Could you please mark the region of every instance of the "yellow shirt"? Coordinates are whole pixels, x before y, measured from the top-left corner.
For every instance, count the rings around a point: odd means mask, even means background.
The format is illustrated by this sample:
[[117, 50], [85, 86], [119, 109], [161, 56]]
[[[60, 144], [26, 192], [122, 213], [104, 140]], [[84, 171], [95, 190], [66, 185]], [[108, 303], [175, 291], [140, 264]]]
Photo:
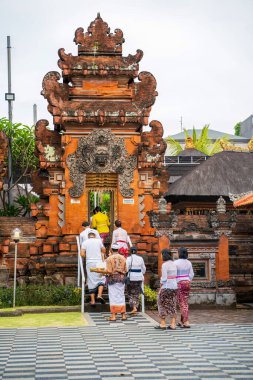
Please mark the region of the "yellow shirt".
[[106, 215], [101, 212], [99, 212], [93, 216], [92, 219], [92, 223], [91, 227], [94, 228], [96, 228], [99, 233], [99, 234], [104, 233], [109, 233], [109, 229], [110, 223], [107, 215]]

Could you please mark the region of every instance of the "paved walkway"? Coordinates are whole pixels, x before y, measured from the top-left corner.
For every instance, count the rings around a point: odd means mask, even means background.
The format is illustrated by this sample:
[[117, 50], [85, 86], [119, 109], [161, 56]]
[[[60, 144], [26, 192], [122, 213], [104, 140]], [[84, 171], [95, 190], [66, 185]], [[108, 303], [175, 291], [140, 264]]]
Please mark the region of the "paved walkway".
[[119, 321], [111, 323], [106, 320], [107, 314], [90, 314], [94, 326], [74, 328], [0, 329], [0, 379], [6, 380], [15, 379], [37, 380], [54, 379], [85, 379], [116, 380], [120, 379], [131, 380], [167, 379], [171, 380], [210, 379], [253, 379], [253, 324], [209, 324], [193, 325], [191, 329], [183, 329], [160, 331], [154, 329], [154, 322], [148, 317], [140, 315], [125, 322]]
[[[219, 308], [215, 309], [190, 309], [189, 315], [190, 323], [192, 324], [227, 323], [234, 323], [238, 324], [251, 323], [253, 324], [253, 309], [249, 310], [241, 309], [223, 309]], [[159, 321], [158, 311], [147, 311], [148, 315], [151, 316], [154, 320]], [[178, 311], [177, 319], [180, 319], [180, 314]]]

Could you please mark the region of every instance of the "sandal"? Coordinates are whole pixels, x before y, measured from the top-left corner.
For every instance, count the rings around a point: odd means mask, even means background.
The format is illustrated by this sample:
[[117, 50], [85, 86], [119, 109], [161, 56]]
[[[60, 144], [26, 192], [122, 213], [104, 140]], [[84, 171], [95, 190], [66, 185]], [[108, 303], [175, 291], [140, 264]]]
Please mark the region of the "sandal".
[[101, 297], [97, 297], [97, 302], [98, 300], [101, 304], [105, 304], [106, 303], [104, 299]]
[[122, 321], [126, 321], [127, 319], [126, 315], [125, 317], [122, 317], [121, 319]]
[[182, 327], [183, 326], [182, 322], [179, 322], [176, 324], [178, 327]]
[[166, 327], [162, 327], [159, 325], [157, 326], [155, 326], [154, 329], [161, 330], [165, 330], [168, 328]]
[[176, 330], [176, 327], [172, 327], [170, 324], [167, 328], [167, 329], [172, 330]]
[[111, 322], [116, 322], [116, 317], [115, 319], [110, 317], [107, 319], [107, 320]]
[[182, 324], [181, 327], [182, 328], [191, 328], [191, 326], [190, 325], [186, 325]]

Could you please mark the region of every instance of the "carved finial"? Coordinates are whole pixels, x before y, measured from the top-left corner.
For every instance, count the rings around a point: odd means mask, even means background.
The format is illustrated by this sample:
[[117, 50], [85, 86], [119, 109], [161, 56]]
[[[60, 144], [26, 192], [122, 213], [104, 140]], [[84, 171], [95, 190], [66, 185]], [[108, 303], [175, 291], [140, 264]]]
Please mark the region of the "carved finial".
[[253, 136], [248, 143], [248, 148], [250, 152], [253, 152]]
[[[222, 146], [223, 151], [227, 151], [242, 152], [246, 152], [250, 151], [250, 141], [248, 144], [248, 148], [241, 147], [229, 144], [230, 143], [222, 139], [220, 141], [221, 148]], [[252, 151], [253, 149], [253, 142], [252, 144]]]
[[225, 214], [226, 212], [226, 202], [222, 196], [220, 196], [216, 203], [216, 209], [217, 213], [221, 214]]
[[124, 43], [123, 32], [119, 29], [115, 29], [114, 33], [110, 33], [110, 29], [107, 23], [103, 21], [101, 17], [99, 11], [95, 20], [91, 22], [85, 34], [83, 28], [78, 28], [75, 33], [74, 42], [78, 45], [78, 51], [79, 55], [94, 55], [94, 48], [95, 42], [97, 45], [96, 54], [111, 55], [122, 55], [122, 44]]
[[185, 149], [191, 149], [195, 148], [192, 137], [187, 137], [185, 141]]

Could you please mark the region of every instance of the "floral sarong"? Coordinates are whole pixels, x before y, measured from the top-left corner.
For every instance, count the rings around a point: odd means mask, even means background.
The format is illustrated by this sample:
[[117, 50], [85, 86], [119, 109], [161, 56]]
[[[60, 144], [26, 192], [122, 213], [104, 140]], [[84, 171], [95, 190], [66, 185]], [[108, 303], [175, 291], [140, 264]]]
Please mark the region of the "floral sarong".
[[165, 318], [169, 315], [172, 316], [176, 314], [177, 289], [169, 289], [163, 288], [162, 290], [161, 288], [158, 297], [158, 311], [160, 318]]
[[188, 302], [189, 298], [190, 286], [190, 281], [180, 281], [179, 283], [178, 281], [178, 286], [177, 301], [179, 305], [181, 316], [181, 322], [184, 323], [187, 321], [188, 321], [188, 313], [189, 307]]
[[130, 281], [130, 282], [127, 286], [126, 291], [127, 289], [127, 294], [129, 299], [129, 303], [131, 308], [136, 307], [138, 310], [139, 304], [139, 299], [141, 292], [141, 287], [142, 281]]

